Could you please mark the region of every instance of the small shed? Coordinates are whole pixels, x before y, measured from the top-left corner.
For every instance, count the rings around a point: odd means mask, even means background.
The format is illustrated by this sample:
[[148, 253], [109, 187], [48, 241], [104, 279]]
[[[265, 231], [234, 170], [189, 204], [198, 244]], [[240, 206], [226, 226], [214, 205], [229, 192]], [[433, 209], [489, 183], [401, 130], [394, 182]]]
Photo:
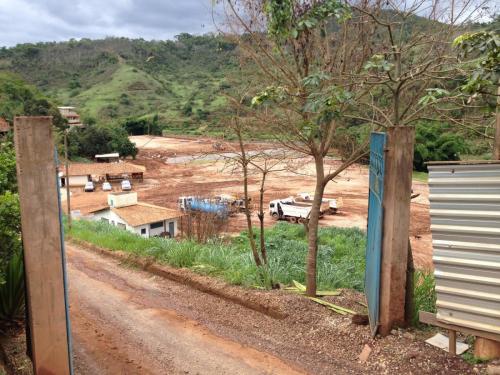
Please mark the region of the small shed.
[[175, 237], [178, 233], [178, 219], [183, 215], [179, 211], [166, 208], [137, 201], [137, 193], [133, 192], [123, 192], [108, 194], [108, 207], [97, 209], [92, 212], [91, 220], [100, 221], [104, 221], [142, 236], [147, 237], [161, 236], [164, 237]]
[[119, 153], [109, 153], [105, 154], [99, 154], [95, 155], [95, 159], [97, 163], [110, 163], [119, 162]]

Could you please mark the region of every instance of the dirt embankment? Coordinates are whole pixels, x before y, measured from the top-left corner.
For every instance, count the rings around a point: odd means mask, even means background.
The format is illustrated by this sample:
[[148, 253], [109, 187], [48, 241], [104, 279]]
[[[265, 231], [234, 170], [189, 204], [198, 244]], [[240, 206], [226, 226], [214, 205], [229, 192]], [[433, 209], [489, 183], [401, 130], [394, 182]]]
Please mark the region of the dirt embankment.
[[[418, 338], [399, 332], [386, 338], [372, 339], [368, 327], [353, 325], [349, 316], [341, 316], [300, 296], [280, 291], [255, 291], [259, 298], [266, 299], [286, 313], [286, 317], [278, 319], [230, 301], [122, 264], [118, 261], [68, 244], [68, 265], [70, 285], [70, 295], [76, 369], [79, 374], [167, 374], [188, 373], [211, 374], [360, 374], [368, 373], [385, 374], [461, 374], [474, 373], [474, 368], [459, 359], [447, 356], [445, 352], [426, 345]], [[362, 294], [344, 290], [340, 297], [330, 297], [334, 303], [355, 309], [363, 309], [356, 301], [361, 301]], [[366, 343], [373, 349], [366, 363], [359, 362], [358, 356]], [[204, 278], [206, 284], [220, 283], [209, 277], [197, 276], [197, 280]]]

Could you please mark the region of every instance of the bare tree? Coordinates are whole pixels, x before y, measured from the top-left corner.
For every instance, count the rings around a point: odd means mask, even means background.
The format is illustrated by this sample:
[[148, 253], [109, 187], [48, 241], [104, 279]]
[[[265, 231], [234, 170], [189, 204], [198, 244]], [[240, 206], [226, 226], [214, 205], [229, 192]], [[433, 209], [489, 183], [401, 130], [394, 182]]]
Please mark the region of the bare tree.
[[[264, 198], [266, 179], [269, 174], [280, 171], [288, 170], [293, 160], [285, 150], [249, 150], [250, 143], [248, 141], [250, 134], [255, 134], [261, 128], [258, 121], [253, 115], [254, 111], [246, 104], [251, 98], [245, 89], [237, 97], [227, 96], [229, 102], [233, 112], [228, 124], [228, 128], [237, 137], [237, 146], [232, 148], [229, 144], [226, 152], [221, 154], [221, 158], [225, 161], [227, 165], [242, 174], [244, 212], [246, 219], [249, 241], [252, 253], [257, 266], [266, 265], [268, 261], [267, 252], [265, 244], [265, 232]], [[258, 217], [260, 226], [259, 235], [260, 242], [258, 247], [255, 238], [252, 217], [251, 197], [249, 191], [249, 175], [259, 175], [259, 188]]]
[[482, 4], [470, 1], [400, 1], [356, 0], [345, 2], [337, 0], [225, 0], [226, 21], [224, 25], [226, 35], [237, 42], [244, 60], [251, 61], [267, 83], [267, 88], [254, 97], [253, 104], [260, 106], [268, 121], [268, 130], [283, 147], [314, 158], [316, 177], [315, 195], [308, 222], [307, 295], [316, 294], [316, 263], [318, 247], [318, 227], [321, 203], [326, 185], [348, 167], [366, 153], [366, 139], [344, 157], [343, 163], [335, 169], [325, 170], [325, 158], [333, 152], [332, 148], [341, 130], [349, 126], [364, 125], [373, 129], [409, 125], [428, 115], [435, 102], [420, 99], [429, 94], [428, 90], [445, 83], [454, 72], [449, 66], [457, 61], [451, 55], [450, 36], [456, 34], [463, 24], [471, 19]]
[[[350, 104], [352, 97], [347, 89], [345, 72], [363, 68], [358, 62], [364, 59], [356, 58], [349, 66], [345, 61], [354, 56], [368, 56], [369, 51], [364, 51], [353, 44], [345, 22], [351, 14], [350, 9], [338, 1], [309, 2], [289, 1], [230, 1], [226, 1], [228, 36], [236, 39], [243, 55], [257, 65], [260, 73], [268, 83], [268, 87], [253, 99], [253, 105], [262, 105], [261, 114], [265, 114], [268, 124], [268, 131], [279, 144], [288, 149], [313, 158], [316, 172], [315, 193], [309, 218], [306, 223], [308, 235], [307, 278], [307, 295], [316, 295], [316, 264], [318, 245], [318, 226], [324, 190], [327, 183], [353, 163], [365, 152], [365, 147], [358, 148], [335, 170], [326, 170], [324, 160], [331, 152], [337, 129], [342, 126], [339, 116], [343, 108]], [[356, 23], [354, 27], [363, 29], [363, 25]], [[332, 19], [336, 19], [337, 25], [330, 24]], [[343, 31], [334, 30], [340, 24]], [[338, 49], [335, 42], [343, 47]]]

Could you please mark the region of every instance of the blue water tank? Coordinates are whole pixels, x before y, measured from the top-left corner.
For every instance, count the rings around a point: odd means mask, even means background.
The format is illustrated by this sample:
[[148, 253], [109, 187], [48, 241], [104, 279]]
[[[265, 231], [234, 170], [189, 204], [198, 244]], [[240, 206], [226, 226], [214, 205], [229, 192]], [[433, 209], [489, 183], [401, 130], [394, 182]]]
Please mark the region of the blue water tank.
[[211, 202], [206, 200], [198, 199], [194, 199], [189, 203], [189, 208], [194, 211], [198, 211], [215, 214], [220, 217], [224, 217], [228, 215], [228, 207], [224, 204]]

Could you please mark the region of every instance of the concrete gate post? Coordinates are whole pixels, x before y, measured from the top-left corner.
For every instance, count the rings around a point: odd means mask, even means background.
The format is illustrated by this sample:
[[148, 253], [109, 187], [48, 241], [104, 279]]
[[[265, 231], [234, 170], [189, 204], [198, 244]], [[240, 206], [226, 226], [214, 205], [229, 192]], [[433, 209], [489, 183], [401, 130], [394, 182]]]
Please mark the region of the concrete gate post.
[[381, 271], [380, 280], [380, 322], [379, 333], [383, 336], [388, 335], [394, 326], [402, 326], [405, 322], [405, 304], [409, 230], [410, 218], [410, 209], [415, 131], [414, 127], [392, 127], [387, 130], [383, 208], [384, 212], [383, 227]]

